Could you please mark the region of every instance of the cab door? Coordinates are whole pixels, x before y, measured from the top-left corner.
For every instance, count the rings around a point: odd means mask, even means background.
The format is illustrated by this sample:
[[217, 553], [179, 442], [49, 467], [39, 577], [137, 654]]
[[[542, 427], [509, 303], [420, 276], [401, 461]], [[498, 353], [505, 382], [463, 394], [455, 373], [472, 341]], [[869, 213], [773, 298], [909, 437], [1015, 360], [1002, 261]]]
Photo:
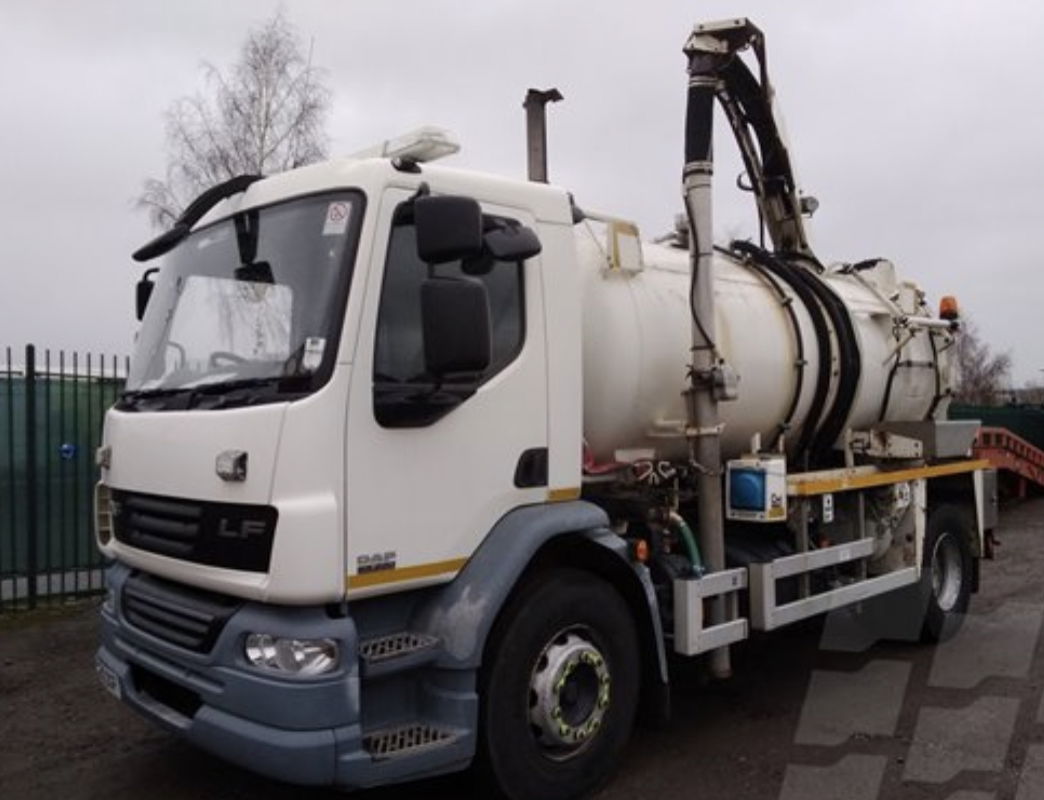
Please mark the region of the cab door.
[[[348, 413], [346, 470], [347, 590], [354, 597], [451, 580], [500, 517], [516, 507], [547, 499], [547, 374], [540, 256], [518, 263], [448, 263], [430, 267], [418, 259], [408, 191], [389, 188], [382, 198], [359, 338], [353, 364]], [[430, 376], [424, 376], [424, 337], [421, 322], [420, 286], [428, 276], [483, 282], [489, 299], [492, 340], [490, 366], [476, 378], [473, 392], [458, 400], [433, 402]], [[524, 211], [482, 203], [483, 213], [533, 227], [535, 221]]]

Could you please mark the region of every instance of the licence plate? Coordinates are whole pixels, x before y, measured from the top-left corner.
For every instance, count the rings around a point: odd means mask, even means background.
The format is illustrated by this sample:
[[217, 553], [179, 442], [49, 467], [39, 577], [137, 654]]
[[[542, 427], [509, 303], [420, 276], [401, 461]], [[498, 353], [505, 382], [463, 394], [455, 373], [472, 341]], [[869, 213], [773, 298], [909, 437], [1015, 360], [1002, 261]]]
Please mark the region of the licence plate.
[[106, 690], [116, 698], [121, 700], [121, 687], [119, 679], [116, 673], [108, 667], [100, 660], [96, 660], [96, 670], [100, 681]]

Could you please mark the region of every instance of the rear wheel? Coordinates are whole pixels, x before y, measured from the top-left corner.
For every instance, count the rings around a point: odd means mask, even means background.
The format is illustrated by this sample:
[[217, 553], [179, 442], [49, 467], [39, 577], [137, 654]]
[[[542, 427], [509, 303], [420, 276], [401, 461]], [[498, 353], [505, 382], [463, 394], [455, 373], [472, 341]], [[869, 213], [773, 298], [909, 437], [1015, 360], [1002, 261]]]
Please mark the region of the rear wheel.
[[921, 586], [922, 599], [925, 605], [925, 613], [921, 634], [922, 641], [929, 642], [943, 641], [953, 636], [960, 627], [969, 605], [973, 571], [973, 558], [969, 544], [972, 533], [971, 526], [966, 514], [954, 505], [939, 505], [930, 512], [925, 539]]
[[587, 573], [565, 568], [548, 571], [523, 587], [504, 612], [491, 639], [482, 681], [481, 739], [478, 760], [481, 773], [493, 787], [514, 800], [566, 800], [589, 792], [607, 778], [630, 734], [637, 705], [640, 663], [635, 625], [629, 607], [608, 583]]

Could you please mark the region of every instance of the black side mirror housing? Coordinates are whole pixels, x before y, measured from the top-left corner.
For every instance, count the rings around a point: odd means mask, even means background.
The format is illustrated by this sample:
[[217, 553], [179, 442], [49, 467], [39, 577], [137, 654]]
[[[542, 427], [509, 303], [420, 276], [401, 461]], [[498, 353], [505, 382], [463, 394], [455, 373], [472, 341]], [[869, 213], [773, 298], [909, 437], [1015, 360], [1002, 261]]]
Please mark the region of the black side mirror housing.
[[491, 327], [488, 297], [485, 285], [478, 280], [444, 278], [430, 278], [421, 285], [421, 309], [426, 371], [440, 381], [450, 373], [481, 373], [488, 368], [491, 358]]
[[472, 198], [455, 196], [429, 196], [418, 197], [414, 203], [413, 212], [416, 231], [417, 252], [420, 259], [428, 264], [444, 263], [475, 256], [481, 252], [483, 243], [482, 214], [478, 202]]
[[501, 225], [485, 233], [484, 240], [486, 250], [496, 261], [511, 262], [520, 262], [540, 254], [542, 248], [541, 243], [535, 232], [527, 226], [514, 224]]
[[136, 283], [136, 317], [138, 321], [142, 320], [153, 291], [155, 284], [151, 276], [158, 272], [158, 268], [150, 268], [143, 273], [142, 278]]

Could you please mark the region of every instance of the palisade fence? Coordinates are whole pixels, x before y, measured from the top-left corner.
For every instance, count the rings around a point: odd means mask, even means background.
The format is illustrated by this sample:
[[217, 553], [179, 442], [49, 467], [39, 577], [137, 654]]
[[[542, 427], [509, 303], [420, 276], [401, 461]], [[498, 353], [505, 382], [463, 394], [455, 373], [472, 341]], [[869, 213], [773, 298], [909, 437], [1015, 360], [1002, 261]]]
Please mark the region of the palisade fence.
[[127, 357], [39, 349], [29, 344], [22, 349], [0, 348], [0, 612], [29, 608], [103, 590], [102, 558], [93, 541], [93, 494], [98, 475], [94, 454], [99, 444], [103, 417], [122, 389], [128, 371]]

